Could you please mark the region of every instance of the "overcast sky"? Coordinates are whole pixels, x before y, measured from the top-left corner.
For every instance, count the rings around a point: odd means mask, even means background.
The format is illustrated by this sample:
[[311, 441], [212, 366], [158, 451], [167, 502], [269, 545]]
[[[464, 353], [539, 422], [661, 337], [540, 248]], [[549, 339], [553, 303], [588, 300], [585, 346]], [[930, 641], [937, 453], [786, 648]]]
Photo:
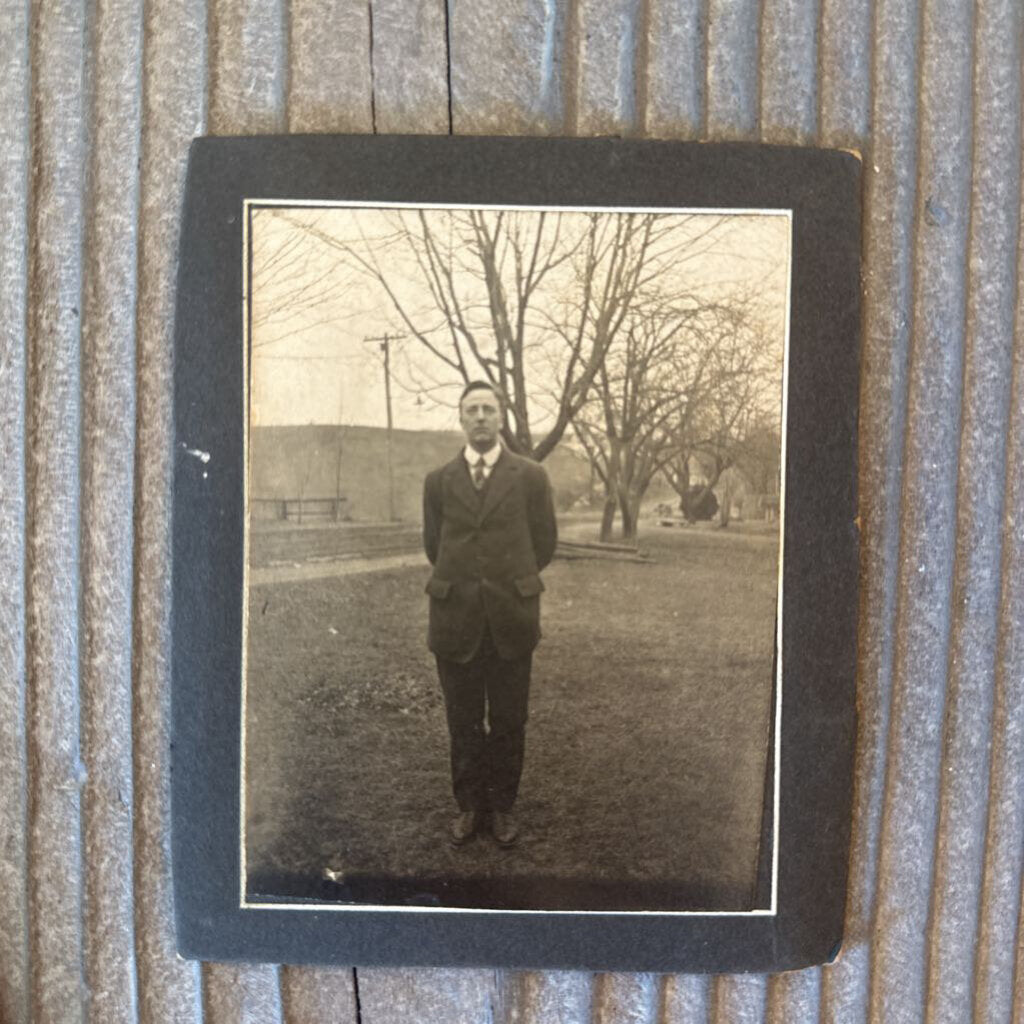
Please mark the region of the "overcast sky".
[[[355, 424], [384, 426], [386, 417], [381, 337], [391, 335], [393, 425], [406, 429], [458, 429], [454, 403], [462, 381], [412, 336], [394, 307], [397, 298], [419, 329], [429, 330], [443, 352], [447, 319], [438, 311], [402, 227], [417, 225], [418, 212], [346, 207], [316, 208], [274, 207], [253, 210], [251, 424]], [[666, 286], [717, 300], [753, 288], [761, 297], [761, 319], [771, 339], [781, 368], [790, 241], [790, 218], [771, 214], [732, 215], [716, 228], [709, 246], [707, 229], [720, 215], [673, 214], [673, 248], [664, 253], [658, 280]], [[544, 317], [559, 303], [572, 302], [579, 288], [568, 260], [547, 278], [535, 299], [528, 332], [530, 380], [538, 383], [536, 422], [543, 422], [543, 382], [559, 359], [558, 344], [545, 329]], [[486, 291], [470, 273], [458, 273], [459, 264], [471, 269], [474, 263], [453, 226], [451, 211], [435, 209], [426, 213], [431, 229], [450, 244], [460, 297], [479, 336], [486, 340], [489, 320]], [[568, 244], [585, 229], [585, 213], [562, 214], [561, 238]], [[528, 240], [540, 216], [532, 211], [518, 221]], [[701, 247], [700, 257], [685, 259], [688, 240]], [[391, 297], [371, 270], [380, 267], [392, 292]]]

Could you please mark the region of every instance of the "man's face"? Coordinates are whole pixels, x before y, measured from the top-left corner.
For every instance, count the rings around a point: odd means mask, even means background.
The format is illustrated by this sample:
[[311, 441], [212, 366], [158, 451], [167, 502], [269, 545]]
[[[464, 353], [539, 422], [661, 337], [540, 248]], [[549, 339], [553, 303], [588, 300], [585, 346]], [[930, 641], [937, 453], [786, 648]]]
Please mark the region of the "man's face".
[[497, 440], [501, 422], [501, 410], [499, 400], [492, 391], [482, 388], [477, 388], [465, 395], [460, 405], [460, 421], [469, 443], [475, 449], [482, 452], [491, 448]]

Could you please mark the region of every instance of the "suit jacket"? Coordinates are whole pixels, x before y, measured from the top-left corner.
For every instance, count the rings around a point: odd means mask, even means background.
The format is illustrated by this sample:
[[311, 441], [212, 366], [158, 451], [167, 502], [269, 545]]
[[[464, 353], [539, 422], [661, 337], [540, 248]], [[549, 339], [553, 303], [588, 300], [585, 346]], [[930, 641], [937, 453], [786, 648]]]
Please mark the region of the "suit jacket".
[[424, 491], [424, 547], [434, 570], [426, 588], [430, 598], [428, 643], [432, 652], [451, 661], [467, 661], [475, 654], [488, 624], [498, 655], [505, 660], [520, 657], [532, 651], [540, 638], [539, 597], [544, 588], [539, 573], [550, 562], [555, 550], [557, 533], [552, 494], [547, 476], [541, 465], [503, 449], [481, 493], [475, 489], [463, 454], [426, 476]]

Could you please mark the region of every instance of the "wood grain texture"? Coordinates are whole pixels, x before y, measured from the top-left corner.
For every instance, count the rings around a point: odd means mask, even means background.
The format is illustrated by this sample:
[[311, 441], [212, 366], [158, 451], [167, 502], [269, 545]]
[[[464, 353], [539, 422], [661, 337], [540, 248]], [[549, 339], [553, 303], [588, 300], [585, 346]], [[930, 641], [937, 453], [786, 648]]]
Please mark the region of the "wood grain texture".
[[83, 791], [84, 843], [91, 854], [85, 869], [85, 974], [89, 992], [88, 1017], [120, 1024], [137, 1022], [137, 986], [134, 938], [131, 626], [135, 405], [135, 329], [138, 223], [138, 179], [125, 188], [123, 167], [139, 165], [141, 121], [142, 7], [138, 0], [110, 0], [91, 24], [88, 96], [92, 129], [83, 260], [82, 373], [83, 406], [81, 480], [82, 752], [87, 778]]
[[[208, 85], [209, 107], [207, 130], [212, 134], [243, 134], [281, 132], [287, 128], [288, 58], [289, 17], [284, 2], [252, 0], [211, 0], [208, 6]], [[300, 47], [310, 44], [300, 23], [297, 33]], [[301, 17], [306, 10], [300, 2], [297, 6]], [[320, 9], [326, 16], [327, 4], [320, 4]], [[365, 61], [365, 51], [359, 57]]]
[[942, 741], [947, 692], [955, 536], [956, 456], [961, 419], [965, 285], [961, 261], [967, 239], [970, 180], [972, 20], [969, 2], [927, 0], [923, 9], [919, 84], [922, 106], [913, 252], [914, 260], [911, 348], [903, 461], [893, 686], [880, 867], [880, 884], [873, 949], [872, 1012], [877, 1019], [896, 1022], [920, 1020], [925, 1004], [925, 969], [942, 770]]
[[202, 1020], [198, 966], [177, 959], [174, 945], [169, 833], [170, 527], [170, 486], [173, 438], [171, 411], [173, 316], [180, 211], [189, 143], [206, 125], [206, 9], [202, 0], [167, 0], [146, 6], [143, 27], [143, 110], [139, 181], [138, 297], [134, 314], [136, 338], [136, 371], [133, 617], [133, 703], [135, 932], [137, 957], [139, 1016], [141, 1024], [185, 1024]]
[[514, 0], [506, 4], [450, 3], [448, 20], [452, 129], [456, 134], [541, 134], [576, 131], [575, 99], [578, 87], [575, 42], [577, 36], [576, 5], [568, 0]]
[[960, 436], [947, 705], [944, 726], [940, 804], [928, 959], [927, 1020], [947, 1024], [970, 1019], [974, 993], [975, 950], [978, 939], [987, 809], [984, 797], [989, 787], [1002, 557], [1002, 527], [1013, 344], [1014, 308], [1019, 268], [1015, 246], [1019, 228], [1020, 164], [1020, 6], [985, 0], [975, 10], [974, 110], [972, 187], [969, 228], [962, 426]]
[[582, 135], [635, 135], [642, 132], [646, 109], [647, 73], [646, 51], [647, 45], [646, 5], [627, 0], [590, 0], [579, 7], [578, 33], [576, 131]]
[[372, 20], [372, 83], [375, 131], [382, 133], [415, 133], [444, 134], [449, 131], [449, 106], [447, 53], [448, 49], [446, 7], [444, 0], [373, 0], [369, 8]]
[[0, 1020], [26, 1024], [30, 1010], [26, 828], [27, 800], [27, 767], [25, 613], [25, 464], [27, 269], [25, 258], [28, 241], [30, 72], [28, 4], [24, 3], [0, 7], [0, 37], [7, 41], [7, 52], [0, 68], [0, 104], [6, 115], [0, 121], [0, 264], [5, 270], [0, 276], [0, 452], [0, 632], [0, 779], [0, 832], [3, 836], [0, 859], [0, 991]]
[[[1024, 310], [1021, 288], [1021, 7], [1012, 0], [435, 0], [162, 0], [104, 0], [88, 6], [23, 0], [0, 10], [6, 60], [0, 68], [0, 254], [0, 775], [0, 1020], [185, 1022], [547, 1022], [825, 1022], [845, 1024], [1024, 1020], [1021, 914], [1024, 806]], [[857, 778], [845, 946], [836, 965], [777, 978], [604, 975], [553, 972], [342, 970], [185, 964], [174, 955], [169, 854], [169, 499], [172, 473], [171, 344], [180, 207], [189, 139], [198, 133], [371, 131], [617, 134], [813, 143], [858, 148], [865, 158], [864, 315], [860, 471], [862, 551]]]
[[706, 47], [707, 108], [705, 123], [705, 135], [712, 140], [754, 140], [758, 127], [758, 88], [760, 8], [756, 0], [708, 0]]
[[823, 1018], [842, 1024], [868, 1020], [871, 978], [871, 945], [877, 896], [882, 814], [892, 687], [895, 605], [906, 406], [907, 365], [909, 360], [912, 261], [911, 246], [916, 194], [918, 10], [915, 4], [880, 0], [875, 4], [871, 133], [865, 156], [865, 193], [859, 491], [861, 526], [861, 580], [858, 667], [858, 728], [854, 814], [844, 946], [838, 962], [823, 972]]
[[820, 15], [819, 3], [812, 0], [764, 0], [761, 24], [759, 125], [762, 140], [770, 143], [799, 145], [814, 142], [818, 127], [818, 31]]
[[354, 972], [349, 968], [283, 967], [280, 982], [283, 1019], [288, 1024], [318, 1024], [325, 1021], [355, 1021], [357, 1016], [357, 1009]]
[[[274, 81], [286, 77], [288, 130], [294, 132], [373, 132], [371, 59], [371, 8], [368, 3], [351, 0], [292, 0], [281, 17], [288, 19], [289, 52], [279, 66], [271, 64], [264, 70], [268, 93], [268, 118]], [[277, 45], [276, 25], [271, 14], [263, 31]]]
[[646, 22], [646, 77], [644, 123], [645, 132], [653, 137], [689, 139], [699, 137], [704, 122], [706, 102], [705, 59], [706, 25], [707, 15], [706, 0], [649, 0]]
[[80, 754], [79, 481], [80, 476], [82, 247], [85, 178], [84, 167], [87, 115], [82, 96], [86, 36], [83, 9], [69, 3], [37, 3], [31, 7], [31, 96], [32, 130], [28, 332], [28, 385], [26, 437], [26, 595], [28, 763], [29, 945], [33, 1019], [45, 1024], [85, 1020], [87, 998], [83, 974], [81, 789], [87, 776]]

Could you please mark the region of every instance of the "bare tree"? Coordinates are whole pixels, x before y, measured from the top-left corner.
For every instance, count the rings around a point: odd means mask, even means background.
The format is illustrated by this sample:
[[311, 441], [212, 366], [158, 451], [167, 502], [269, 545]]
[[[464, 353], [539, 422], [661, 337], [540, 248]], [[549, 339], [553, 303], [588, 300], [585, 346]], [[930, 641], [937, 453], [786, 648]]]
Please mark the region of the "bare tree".
[[[777, 413], [780, 367], [772, 355], [773, 349], [765, 331], [756, 320], [735, 320], [728, 342], [715, 348], [710, 375], [714, 382], [690, 416], [678, 420], [673, 426], [668, 447], [670, 456], [663, 465], [664, 476], [677, 492], [684, 515], [693, 519], [693, 511], [700, 508], [708, 493], [717, 486], [725, 473], [745, 461], [750, 464], [765, 457], [763, 438], [765, 426]], [[700, 466], [702, 479], [700, 485], [692, 486], [691, 469], [694, 463]], [[720, 525], [727, 525], [729, 512], [727, 501], [721, 509]], [[756, 450], [753, 442], [755, 436], [760, 443]]]
[[[292, 217], [291, 222], [341, 256], [344, 263], [377, 283], [402, 329], [433, 357], [447, 381], [486, 378], [507, 396], [504, 440], [514, 450], [541, 461], [554, 449], [585, 402], [612, 346], [632, 312], [643, 304], [643, 296], [665, 272], [712, 250], [727, 220], [647, 213], [575, 214], [501, 210], [433, 211], [394, 211], [388, 233], [344, 239], [327, 230], [322, 222]], [[545, 426], [538, 436], [534, 428], [538, 401]]]
[[287, 215], [278, 211], [260, 211], [260, 229], [252, 232], [252, 265], [250, 325], [256, 338], [254, 348], [265, 349], [306, 332], [337, 325], [331, 306], [351, 285], [344, 267], [337, 261], [324, 261], [318, 252], [311, 248], [303, 234], [294, 231]]
[[658, 307], [649, 300], [632, 313], [621, 339], [610, 350], [597, 375], [593, 395], [574, 418], [574, 430], [604, 486], [605, 499], [600, 536], [605, 542], [611, 538], [616, 513], [621, 517], [623, 538], [636, 539], [640, 504], [655, 475], [671, 460], [680, 425], [692, 421], [714, 390], [728, 385], [721, 375], [722, 361], [718, 350], [729, 337], [729, 327], [738, 315], [732, 308], [691, 298]]

